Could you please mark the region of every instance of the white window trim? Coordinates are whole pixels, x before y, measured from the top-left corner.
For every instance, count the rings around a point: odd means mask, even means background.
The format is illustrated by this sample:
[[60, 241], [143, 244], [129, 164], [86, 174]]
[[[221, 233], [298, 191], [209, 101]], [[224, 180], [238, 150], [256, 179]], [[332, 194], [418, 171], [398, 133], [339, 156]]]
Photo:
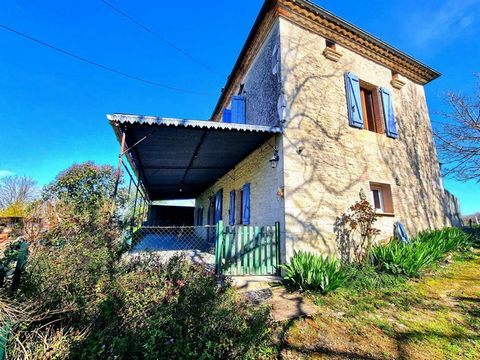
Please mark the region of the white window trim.
[[[381, 187], [377, 186], [371, 186], [370, 189], [370, 194], [372, 203], [372, 207], [373, 207], [375, 211], [383, 213], [385, 212], [384, 202], [383, 197], [383, 190]], [[375, 203], [373, 193], [374, 190], [378, 191], [379, 196], [380, 208], [375, 208]]]

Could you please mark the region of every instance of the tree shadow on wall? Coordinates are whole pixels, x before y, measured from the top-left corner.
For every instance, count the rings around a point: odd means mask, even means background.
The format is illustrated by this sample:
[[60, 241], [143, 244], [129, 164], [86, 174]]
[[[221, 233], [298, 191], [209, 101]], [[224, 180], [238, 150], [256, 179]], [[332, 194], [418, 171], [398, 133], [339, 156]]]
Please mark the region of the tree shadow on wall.
[[[344, 89], [344, 67], [333, 66], [325, 59], [325, 63], [319, 65], [318, 57], [322, 56], [318, 38], [291, 34], [282, 61], [282, 76], [287, 103], [283, 148], [288, 160], [284, 156], [286, 178], [286, 218], [287, 228], [296, 230], [288, 230], [289, 243], [294, 244], [299, 241], [313, 249], [334, 253], [336, 248], [333, 238], [326, 236], [325, 228], [320, 225], [328, 219], [332, 221], [346, 208], [345, 195], [358, 185], [368, 170], [368, 163], [364, 153], [360, 150], [363, 144], [353, 144], [344, 138], [349, 133], [347, 113], [346, 99], [338, 99], [338, 93]], [[361, 168], [350, 172], [352, 152], [360, 160]], [[332, 152], [338, 152], [339, 156], [331, 156]], [[340, 182], [336, 174], [343, 176]], [[304, 147], [304, 153], [297, 150]], [[332, 198], [338, 199], [332, 204]]]

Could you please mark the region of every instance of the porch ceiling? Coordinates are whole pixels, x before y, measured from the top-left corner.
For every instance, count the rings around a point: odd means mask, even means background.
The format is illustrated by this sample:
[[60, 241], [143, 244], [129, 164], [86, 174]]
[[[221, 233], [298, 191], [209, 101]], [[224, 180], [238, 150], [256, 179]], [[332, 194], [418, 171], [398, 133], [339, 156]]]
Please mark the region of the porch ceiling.
[[126, 149], [131, 148], [126, 155], [134, 171], [143, 184], [151, 200], [194, 198], [199, 195], [259, 146], [281, 130], [276, 127], [224, 123], [209, 121], [170, 119], [145, 116], [117, 114], [106, 115], [119, 141], [125, 132]]

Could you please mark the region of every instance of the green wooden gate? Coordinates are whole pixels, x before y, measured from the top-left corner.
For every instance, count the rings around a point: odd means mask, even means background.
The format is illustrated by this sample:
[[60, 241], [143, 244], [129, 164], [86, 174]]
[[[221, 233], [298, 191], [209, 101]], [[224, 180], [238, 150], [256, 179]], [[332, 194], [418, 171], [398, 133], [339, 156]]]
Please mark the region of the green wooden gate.
[[224, 226], [223, 221], [221, 221], [217, 224], [216, 231], [215, 263], [217, 273], [228, 275], [275, 275], [279, 273], [278, 265], [280, 264], [279, 229], [279, 224], [278, 222], [271, 226], [245, 226], [241, 225], [231, 226]]

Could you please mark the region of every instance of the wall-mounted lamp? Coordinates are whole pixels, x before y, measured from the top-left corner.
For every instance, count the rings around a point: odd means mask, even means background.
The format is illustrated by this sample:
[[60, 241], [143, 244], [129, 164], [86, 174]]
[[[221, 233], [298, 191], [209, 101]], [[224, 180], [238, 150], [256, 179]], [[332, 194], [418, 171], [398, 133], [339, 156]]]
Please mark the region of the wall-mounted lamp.
[[276, 148], [274, 151], [274, 155], [272, 157], [269, 161], [273, 169], [276, 168], [279, 160], [278, 150]]

